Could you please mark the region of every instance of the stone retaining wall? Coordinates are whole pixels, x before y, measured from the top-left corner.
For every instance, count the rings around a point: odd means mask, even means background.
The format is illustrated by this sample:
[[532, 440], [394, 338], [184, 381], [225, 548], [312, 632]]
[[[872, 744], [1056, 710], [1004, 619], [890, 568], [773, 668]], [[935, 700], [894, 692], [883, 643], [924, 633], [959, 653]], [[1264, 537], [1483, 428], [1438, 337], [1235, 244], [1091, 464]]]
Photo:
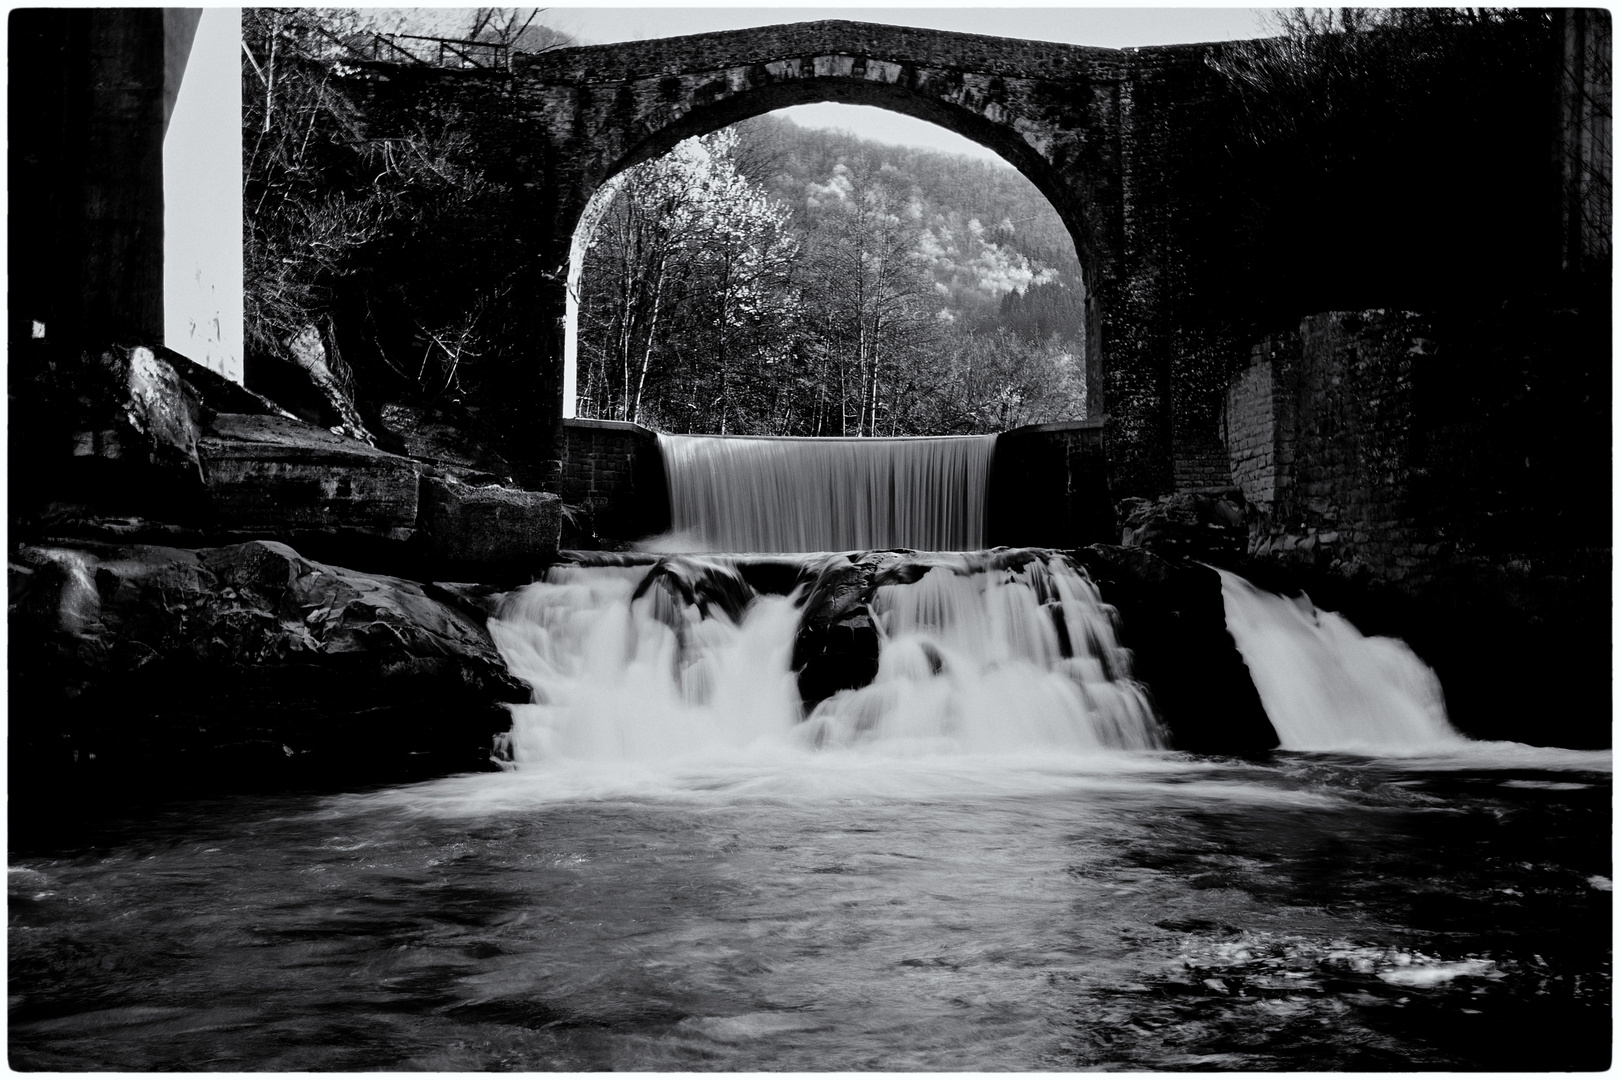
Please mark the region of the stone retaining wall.
[[1254, 509], [1248, 553], [1261, 557], [1288, 552], [1350, 572], [1364, 569], [1382, 581], [1402, 581], [1421, 566], [1426, 574], [1448, 539], [1444, 525], [1412, 500], [1414, 478], [1424, 470], [1415, 385], [1434, 339], [1427, 318], [1413, 313], [1370, 311], [1313, 315], [1302, 322], [1299, 335], [1266, 339], [1252, 350], [1250, 366], [1233, 381], [1227, 393], [1222, 427], [1234, 479]]
[[986, 546], [1045, 546], [1070, 548], [1119, 540], [1108, 485], [1108, 470], [1104, 447], [1105, 418], [1086, 420], [1026, 426], [1001, 433], [997, 439], [990, 481], [986, 531]]
[[1316, 314], [1300, 322], [1299, 333], [1269, 337], [1253, 347], [1248, 367], [1231, 380], [1220, 423], [1232, 475], [1251, 507], [1250, 555], [1307, 561], [1342, 573], [1419, 587], [1469, 560], [1511, 561], [1608, 546], [1607, 483], [1585, 484], [1565, 466], [1575, 460], [1608, 477], [1607, 351], [1590, 336], [1601, 330], [1595, 317], [1568, 311], [1427, 314], [1374, 310]]
[[670, 521], [667, 482], [656, 433], [635, 423], [577, 418], [562, 420], [562, 471], [558, 491], [565, 503], [585, 508], [591, 515], [591, 531], [598, 537], [629, 541], [667, 531]]

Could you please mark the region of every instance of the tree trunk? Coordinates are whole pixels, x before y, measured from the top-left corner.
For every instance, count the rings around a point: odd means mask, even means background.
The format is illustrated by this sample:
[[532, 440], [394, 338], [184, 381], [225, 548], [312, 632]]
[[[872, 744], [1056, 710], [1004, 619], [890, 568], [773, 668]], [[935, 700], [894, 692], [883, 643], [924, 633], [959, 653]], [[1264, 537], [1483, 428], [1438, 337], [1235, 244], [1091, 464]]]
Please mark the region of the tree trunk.
[[654, 281], [653, 305], [647, 335], [646, 344], [634, 396], [630, 402], [626, 415], [628, 421], [635, 422], [639, 408], [656, 336], [657, 327], [661, 311], [662, 289], [667, 261], [667, 253], [659, 262]]

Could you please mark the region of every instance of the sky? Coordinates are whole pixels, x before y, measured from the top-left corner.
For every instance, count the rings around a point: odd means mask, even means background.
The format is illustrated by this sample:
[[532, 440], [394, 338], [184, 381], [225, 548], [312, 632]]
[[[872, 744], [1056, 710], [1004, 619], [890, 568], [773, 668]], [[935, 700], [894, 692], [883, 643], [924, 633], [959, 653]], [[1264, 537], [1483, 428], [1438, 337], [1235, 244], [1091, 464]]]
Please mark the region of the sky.
[[[896, 7], [626, 7], [594, 4], [550, 6], [541, 11], [538, 20], [574, 36], [584, 44], [600, 44], [823, 19], [843, 19], [1113, 48], [1252, 38], [1269, 33], [1263, 9], [1219, 7], [1150, 8], [1073, 6], [1001, 7], [906, 6]], [[803, 127], [840, 128], [879, 142], [926, 147], [1002, 163], [1002, 159], [987, 148], [937, 126], [880, 108], [823, 103], [795, 107], [782, 112]], [[454, 26], [457, 17], [440, 8], [437, 16]]]

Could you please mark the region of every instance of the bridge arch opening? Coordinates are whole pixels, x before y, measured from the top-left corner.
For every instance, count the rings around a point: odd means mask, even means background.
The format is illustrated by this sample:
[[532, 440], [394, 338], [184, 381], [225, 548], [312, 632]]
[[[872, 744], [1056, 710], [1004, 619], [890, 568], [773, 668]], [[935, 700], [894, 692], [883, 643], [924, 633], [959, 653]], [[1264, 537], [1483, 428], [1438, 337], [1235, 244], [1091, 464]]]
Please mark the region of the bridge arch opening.
[[[1086, 409], [1089, 330], [1086, 260], [1075, 241], [1081, 201], [1047, 160], [1009, 126], [889, 85], [845, 87], [817, 79], [814, 83], [764, 88], [739, 100], [697, 109], [652, 131], [627, 130], [577, 218], [569, 253], [562, 382], [563, 416], [634, 420], [671, 430], [755, 434], [952, 434], [1001, 430], [1026, 423], [1084, 419]], [[641, 173], [672, 156], [703, 157], [690, 141], [745, 140], [744, 154], [755, 158], [743, 171], [748, 195], [769, 194], [794, 215], [799, 257], [826, 280], [827, 246], [861, 200], [892, 228], [875, 242], [910, 242], [927, 296], [918, 298], [936, 325], [934, 375], [961, 391], [961, 404], [938, 405], [933, 424], [917, 428], [929, 406], [887, 400], [907, 389], [879, 382], [878, 355], [885, 347], [876, 331], [844, 341], [867, 392], [848, 412], [799, 429], [779, 410], [776, 429], [748, 423], [730, 430], [724, 409], [717, 424], [689, 426], [690, 417], [650, 416], [624, 356], [618, 358], [623, 398], [605, 410], [601, 398], [605, 331], [595, 305], [602, 295], [602, 259], [591, 255], [593, 243], [625, 223], [624, 203], [645, 187]], [[989, 150], [974, 161], [951, 156], [956, 147], [938, 150], [889, 144], [794, 125], [792, 106], [814, 103], [865, 106], [915, 120]], [[773, 175], [769, 143], [790, 133], [795, 162]], [[644, 385], [652, 342], [650, 334], [636, 349]], [[800, 308], [827, 317], [826, 296]], [[621, 323], [614, 343], [622, 349], [634, 335]], [[809, 346], [836, 349], [840, 344], [828, 334]], [[979, 377], [969, 390], [962, 387], [961, 368]], [[957, 189], [942, 200], [937, 189], [954, 181]], [[868, 348], [873, 352], [870, 378], [864, 374]], [[886, 369], [884, 379], [901, 378], [905, 372]], [[916, 169], [937, 171], [919, 182]], [[955, 175], [942, 182], [945, 161]]]

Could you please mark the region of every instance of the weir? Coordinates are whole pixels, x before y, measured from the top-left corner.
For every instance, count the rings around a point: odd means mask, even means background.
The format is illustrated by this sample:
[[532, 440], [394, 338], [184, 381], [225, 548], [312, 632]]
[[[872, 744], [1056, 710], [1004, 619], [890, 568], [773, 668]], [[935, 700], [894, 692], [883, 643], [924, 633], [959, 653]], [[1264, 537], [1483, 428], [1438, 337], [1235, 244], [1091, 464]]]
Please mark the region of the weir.
[[[825, 439], [659, 435], [670, 495], [672, 533], [645, 543], [652, 553], [594, 556], [594, 565], [555, 565], [544, 580], [509, 596], [490, 628], [511, 669], [535, 687], [534, 703], [516, 708], [506, 758], [519, 769], [559, 761], [636, 761], [651, 766], [677, 759], [837, 750], [919, 753], [1150, 751], [1174, 746], [1118, 637], [1117, 616], [1076, 558], [1038, 548], [984, 550], [986, 494], [996, 437]], [[1236, 575], [1219, 571], [1225, 623], [1283, 750], [1419, 753], [1459, 745], [1434, 673], [1399, 640], [1364, 637], [1343, 617], [1260, 591]], [[1158, 664], [1158, 677], [1193, 667]], [[1197, 648], [1220, 648], [1219, 638], [1202, 638]]]
[[670, 495], [673, 542], [688, 550], [716, 552], [806, 552], [904, 548], [939, 551], [975, 550], [984, 547], [987, 492], [996, 436], [877, 438], [789, 438], [659, 435]]

